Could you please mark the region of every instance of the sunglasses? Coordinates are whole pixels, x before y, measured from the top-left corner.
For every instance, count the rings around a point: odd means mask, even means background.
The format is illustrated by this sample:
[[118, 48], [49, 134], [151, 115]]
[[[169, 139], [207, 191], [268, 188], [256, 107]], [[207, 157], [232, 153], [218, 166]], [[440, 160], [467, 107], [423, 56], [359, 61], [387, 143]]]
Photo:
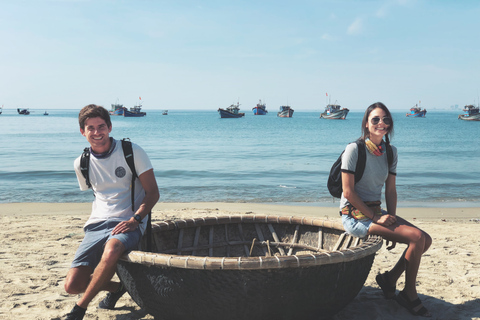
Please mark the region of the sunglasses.
[[384, 117], [382, 118], [378, 117], [374, 117], [372, 118], [371, 119], [371, 124], [376, 125], [382, 120], [385, 125], [391, 125], [392, 123], [392, 119], [389, 117]]

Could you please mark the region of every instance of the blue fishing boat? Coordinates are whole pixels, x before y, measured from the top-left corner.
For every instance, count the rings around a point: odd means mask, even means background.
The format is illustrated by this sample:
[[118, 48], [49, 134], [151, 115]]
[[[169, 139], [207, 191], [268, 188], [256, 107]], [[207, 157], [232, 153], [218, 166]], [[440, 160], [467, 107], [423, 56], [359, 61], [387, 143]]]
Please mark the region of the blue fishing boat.
[[284, 117], [291, 118], [293, 115], [294, 111], [291, 107], [287, 105], [288, 106], [280, 106], [280, 110], [277, 114], [278, 117]]
[[237, 104], [233, 104], [228, 107], [225, 109], [219, 108], [218, 111], [220, 114], [221, 118], [237, 118], [244, 117], [245, 115], [245, 113], [240, 113], [239, 110], [240, 110], [239, 105], [240, 105], [237, 101]]
[[123, 116], [126, 117], [142, 117], [146, 115], [146, 112], [142, 112], [141, 110], [141, 106], [135, 106], [131, 108], [129, 110], [126, 108], [123, 109]]
[[141, 109], [141, 105], [138, 105], [133, 107], [128, 110], [127, 108], [123, 108], [123, 116], [126, 117], [142, 117], [146, 115], [146, 112], [142, 112]]
[[253, 108], [252, 108], [254, 115], [265, 115], [269, 112], [266, 109], [266, 105], [264, 102], [263, 105], [261, 100], [259, 100], [259, 103]]
[[[142, 107], [142, 101], [141, 97], [139, 97], [139, 101], [137, 105], [128, 109], [127, 108], [122, 106], [123, 112], [123, 116], [126, 117], [142, 117], [146, 116], [146, 112], [143, 112], [141, 111]], [[113, 110], [113, 106], [112, 104], [112, 108]]]
[[409, 117], [425, 117], [427, 110], [425, 109], [422, 110], [418, 105], [417, 103], [415, 106], [410, 109], [410, 113], [406, 113], [406, 116]]
[[474, 105], [466, 105], [464, 109], [463, 108], [464, 114], [458, 116], [458, 119], [465, 120], [476, 121], [480, 121], [480, 116], [479, 109], [478, 105], [476, 108]]
[[111, 110], [109, 111], [110, 115], [115, 116], [123, 116], [124, 110], [123, 104], [115, 103], [116, 104], [111, 104]]

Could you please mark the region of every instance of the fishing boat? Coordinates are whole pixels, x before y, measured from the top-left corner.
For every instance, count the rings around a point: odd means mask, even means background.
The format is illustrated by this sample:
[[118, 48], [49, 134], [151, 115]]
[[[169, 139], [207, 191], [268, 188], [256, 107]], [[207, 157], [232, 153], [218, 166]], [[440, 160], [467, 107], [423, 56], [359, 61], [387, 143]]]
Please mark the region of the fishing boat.
[[265, 115], [269, 112], [266, 109], [266, 104], [259, 100], [259, 103], [253, 108], [252, 108], [254, 115]]
[[162, 115], [168, 115], [168, 110], [163, 110]]
[[137, 105], [129, 109], [128, 111], [128, 109], [124, 107], [123, 110], [123, 116], [126, 117], [144, 117], [146, 114], [146, 112], [142, 112], [141, 109], [142, 108], [141, 105]]
[[49, 114], [46, 110], [43, 115], [46, 116], [50, 115]]
[[409, 117], [425, 117], [427, 112], [427, 110], [425, 109], [422, 110], [418, 105], [417, 103], [415, 106], [410, 109], [410, 113], [406, 113], [406, 116]]
[[345, 120], [349, 110], [348, 108], [341, 108], [341, 106], [337, 104], [328, 104], [325, 108], [324, 112], [320, 114], [320, 118], [329, 119], [338, 119]]
[[476, 121], [480, 121], [480, 116], [479, 109], [478, 105], [476, 108], [474, 105], [466, 105], [464, 109], [463, 108], [464, 114], [458, 115], [458, 119], [465, 120]]
[[[140, 307], [156, 319], [236, 320], [293, 319], [329, 319], [353, 300], [362, 288], [371, 268], [376, 252], [382, 247], [382, 238], [373, 234], [361, 239], [346, 234], [340, 222], [315, 218], [269, 215], [240, 215], [236, 216], [201, 217], [182, 220], [153, 223], [151, 235], [152, 251], [134, 250], [122, 256], [117, 265], [117, 274], [132, 298]], [[146, 244], [145, 236], [141, 246]]]
[[109, 111], [110, 115], [115, 116], [123, 116], [124, 110], [123, 104], [119, 104], [118, 102], [114, 104], [111, 104], [111, 110]]
[[2, 114], [3, 110], [3, 104], [2, 107], [0, 109], [0, 114]]
[[239, 110], [240, 110], [239, 105], [240, 105], [237, 101], [237, 104], [233, 104], [228, 107], [225, 109], [219, 108], [218, 111], [220, 114], [221, 118], [237, 118], [244, 117], [245, 115], [245, 113], [240, 113]]
[[25, 115], [29, 115], [30, 113], [30, 111], [29, 110], [24, 108], [24, 109], [17, 108], [17, 110], [18, 114]]
[[287, 105], [288, 106], [280, 106], [280, 110], [277, 114], [278, 117], [284, 117], [291, 118], [293, 115], [294, 111], [291, 107]]

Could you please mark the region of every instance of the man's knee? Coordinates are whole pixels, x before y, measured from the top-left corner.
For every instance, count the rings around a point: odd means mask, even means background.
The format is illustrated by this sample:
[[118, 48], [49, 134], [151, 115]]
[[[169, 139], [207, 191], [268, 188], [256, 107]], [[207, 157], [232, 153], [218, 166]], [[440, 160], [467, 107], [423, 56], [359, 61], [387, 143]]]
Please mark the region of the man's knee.
[[68, 282], [66, 281], [64, 285], [65, 292], [66, 292], [69, 294], [79, 294], [85, 292], [87, 285], [77, 282]]
[[69, 294], [77, 294], [85, 292], [86, 288], [87, 288], [90, 281], [92, 271], [90, 267], [77, 267], [69, 270], [65, 281], [64, 286], [65, 291]]
[[120, 257], [122, 256], [125, 251], [125, 247], [122, 242], [117, 239], [111, 239], [106, 243], [102, 258], [103, 261], [109, 264], [113, 264], [117, 262]]

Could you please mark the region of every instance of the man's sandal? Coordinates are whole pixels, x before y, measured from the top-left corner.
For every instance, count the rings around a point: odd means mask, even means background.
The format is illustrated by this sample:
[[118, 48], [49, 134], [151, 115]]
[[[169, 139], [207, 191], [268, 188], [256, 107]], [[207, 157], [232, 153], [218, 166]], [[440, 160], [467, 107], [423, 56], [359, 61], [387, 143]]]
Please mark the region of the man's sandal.
[[[428, 310], [423, 306], [421, 300], [418, 298], [412, 301], [410, 301], [407, 295], [402, 291], [397, 295], [396, 300], [399, 304], [405, 308], [412, 314], [417, 316], [430, 317], [432, 316]], [[421, 306], [421, 308], [418, 307]]]
[[378, 274], [375, 279], [377, 283], [383, 292], [385, 298], [390, 300], [391, 299], [395, 299], [396, 295], [396, 286], [394, 285], [392, 286], [389, 282], [389, 273], [388, 271], [382, 274]]

